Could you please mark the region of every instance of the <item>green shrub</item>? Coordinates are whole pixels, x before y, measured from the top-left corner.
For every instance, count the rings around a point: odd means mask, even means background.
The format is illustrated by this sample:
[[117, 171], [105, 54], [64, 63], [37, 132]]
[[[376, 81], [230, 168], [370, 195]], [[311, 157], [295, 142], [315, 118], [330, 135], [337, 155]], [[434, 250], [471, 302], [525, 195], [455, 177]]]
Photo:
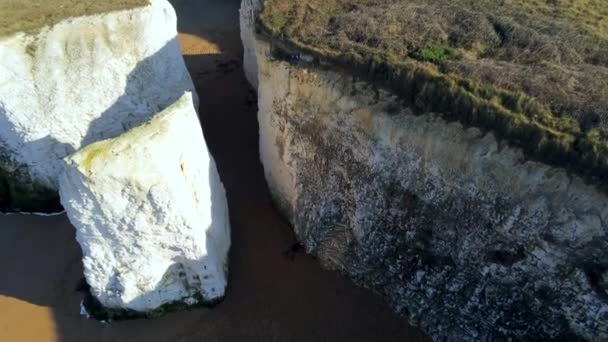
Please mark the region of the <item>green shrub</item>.
[[442, 65], [451, 59], [456, 57], [455, 50], [448, 46], [437, 44], [430, 44], [414, 52], [410, 56], [413, 58], [421, 61], [430, 62], [438, 65]]

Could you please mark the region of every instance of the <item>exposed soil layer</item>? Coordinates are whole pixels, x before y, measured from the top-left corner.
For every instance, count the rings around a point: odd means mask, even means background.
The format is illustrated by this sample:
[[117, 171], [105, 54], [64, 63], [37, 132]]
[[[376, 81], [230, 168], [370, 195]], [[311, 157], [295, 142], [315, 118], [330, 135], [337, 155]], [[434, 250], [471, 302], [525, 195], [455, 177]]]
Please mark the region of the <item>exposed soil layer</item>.
[[272, 207], [259, 158], [256, 95], [245, 80], [241, 66], [242, 51], [238, 28], [238, 14], [239, 0], [173, 0], [179, 19], [180, 39], [188, 67], [195, 81], [201, 100], [201, 119], [209, 146], [218, 164], [219, 171], [227, 191], [231, 218], [233, 245], [231, 253], [230, 282], [225, 300], [213, 309], [204, 308], [170, 314], [154, 320], [135, 320], [105, 324], [80, 317], [77, 310], [84, 294], [77, 291], [82, 277], [81, 252], [74, 238], [74, 230], [65, 217], [0, 216], [0, 270], [4, 276], [0, 282], [0, 341], [324, 341], [427, 341], [427, 337], [395, 314], [375, 295], [354, 285], [347, 279], [335, 273], [322, 270], [317, 261], [293, 246], [294, 238], [289, 227]]
[[30, 32], [45, 26], [53, 25], [66, 18], [90, 15], [139, 7], [149, 4], [150, 0], [115, 0], [93, 1], [69, 0], [0, 0], [0, 37], [22, 31]]

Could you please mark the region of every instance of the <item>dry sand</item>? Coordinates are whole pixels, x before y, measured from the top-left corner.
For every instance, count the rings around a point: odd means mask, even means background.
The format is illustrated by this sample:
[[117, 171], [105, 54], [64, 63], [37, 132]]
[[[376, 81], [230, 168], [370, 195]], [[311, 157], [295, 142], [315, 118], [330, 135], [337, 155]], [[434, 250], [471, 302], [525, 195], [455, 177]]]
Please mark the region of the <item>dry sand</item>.
[[259, 159], [255, 95], [246, 82], [241, 67], [241, 48], [238, 29], [238, 14], [239, 0], [173, 0], [180, 22], [180, 38], [188, 66], [195, 80], [201, 100], [201, 117], [209, 147], [216, 159], [228, 195], [233, 233], [230, 282], [225, 301], [215, 308], [173, 313], [159, 319], [127, 321], [105, 324], [81, 318], [78, 312], [82, 294], [75, 290], [82, 276], [81, 254], [74, 237], [74, 231], [65, 217], [0, 216], [0, 341], [15, 342], [38, 341], [375, 341], [426, 341], [427, 337], [394, 314], [379, 298], [335, 273], [322, 270], [316, 260], [303, 254], [296, 255], [293, 261], [282, 254], [293, 243], [293, 236], [288, 226], [271, 206]]

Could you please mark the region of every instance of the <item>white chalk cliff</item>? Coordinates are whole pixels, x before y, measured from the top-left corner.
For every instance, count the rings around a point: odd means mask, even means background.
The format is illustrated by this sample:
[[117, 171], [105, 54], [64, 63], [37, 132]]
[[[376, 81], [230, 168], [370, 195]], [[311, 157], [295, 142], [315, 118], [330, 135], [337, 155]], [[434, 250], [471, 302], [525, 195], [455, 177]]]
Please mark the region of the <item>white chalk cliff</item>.
[[176, 28], [176, 14], [167, 0], [151, 0], [148, 6], [82, 17], [68, 18], [50, 27], [44, 27], [34, 32], [23, 32], [0, 38], [0, 182], [11, 186], [0, 186], [0, 210], [44, 210], [45, 200], [52, 198], [57, 189], [57, 177], [61, 169], [61, 158], [92, 142], [117, 136], [130, 128], [137, 126], [174, 102], [186, 91], [193, 91], [193, 85], [180, 52]]
[[159, 309], [165, 304], [180, 302], [188, 304], [213, 301], [223, 297], [227, 281], [227, 256], [230, 245], [230, 231], [226, 196], [213, 159], [208, 152], [192, 100], [192, 96], [188, 93], [150, 121], [116, 138], [91, 144], [65, 159], [65, 171], [60, 178], [61, 201], [77, 231], [77, 239], [82, 249], [85, 276], [93, 294], [103, 306], [109, 309], [119, 308], [144, 312]]
[[347, 273], [359, 284], [375, 290], [398, 312], [439, 340], [473, 341], [516, 340], [608, 340], [608, 195], [561, 169], [525, 159], [522, 151], [496, 139], [493, 134], [442, 119], [435, 113], [415, 114], [394, 95], [339, 68], [320, 67], [297, 50], [281, 51], [281, 44], [255, 32], [256, 13], [262, 8], [262, 0], [243, 0], [241, 11], [241, 25], [247, 78], [258, 90], [261, 159], [270, 190], [276, 205], [290, 221], [300, 242], [327, 267]]

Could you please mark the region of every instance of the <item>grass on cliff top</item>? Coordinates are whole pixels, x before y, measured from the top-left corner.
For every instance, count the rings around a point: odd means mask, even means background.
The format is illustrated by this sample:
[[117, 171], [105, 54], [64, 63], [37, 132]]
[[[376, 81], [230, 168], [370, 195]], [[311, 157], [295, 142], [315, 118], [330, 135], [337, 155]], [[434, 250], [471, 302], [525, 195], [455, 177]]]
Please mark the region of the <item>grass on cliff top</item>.
[[140, 7], [150, 4], [150, 0], [89, 0], [85, 1], [81, 0], [0, 0], [0, 37], [10, 35], [19, 32], [32, 32], [42, 27], [56, 24], [65, 18], [83, 16]]
[[258, 28], [273, 39], [312, 53], [323, 60], [339, 64], [392, 89], [409, 105], [421, 112], [438, 112], [446, 118], [489, 131], [523, 149], [528, 157], [571, 170], [588, 179], [608, 184], [608, 49], [608, 2], [604, 0], [267, 0], [258, 20]]

